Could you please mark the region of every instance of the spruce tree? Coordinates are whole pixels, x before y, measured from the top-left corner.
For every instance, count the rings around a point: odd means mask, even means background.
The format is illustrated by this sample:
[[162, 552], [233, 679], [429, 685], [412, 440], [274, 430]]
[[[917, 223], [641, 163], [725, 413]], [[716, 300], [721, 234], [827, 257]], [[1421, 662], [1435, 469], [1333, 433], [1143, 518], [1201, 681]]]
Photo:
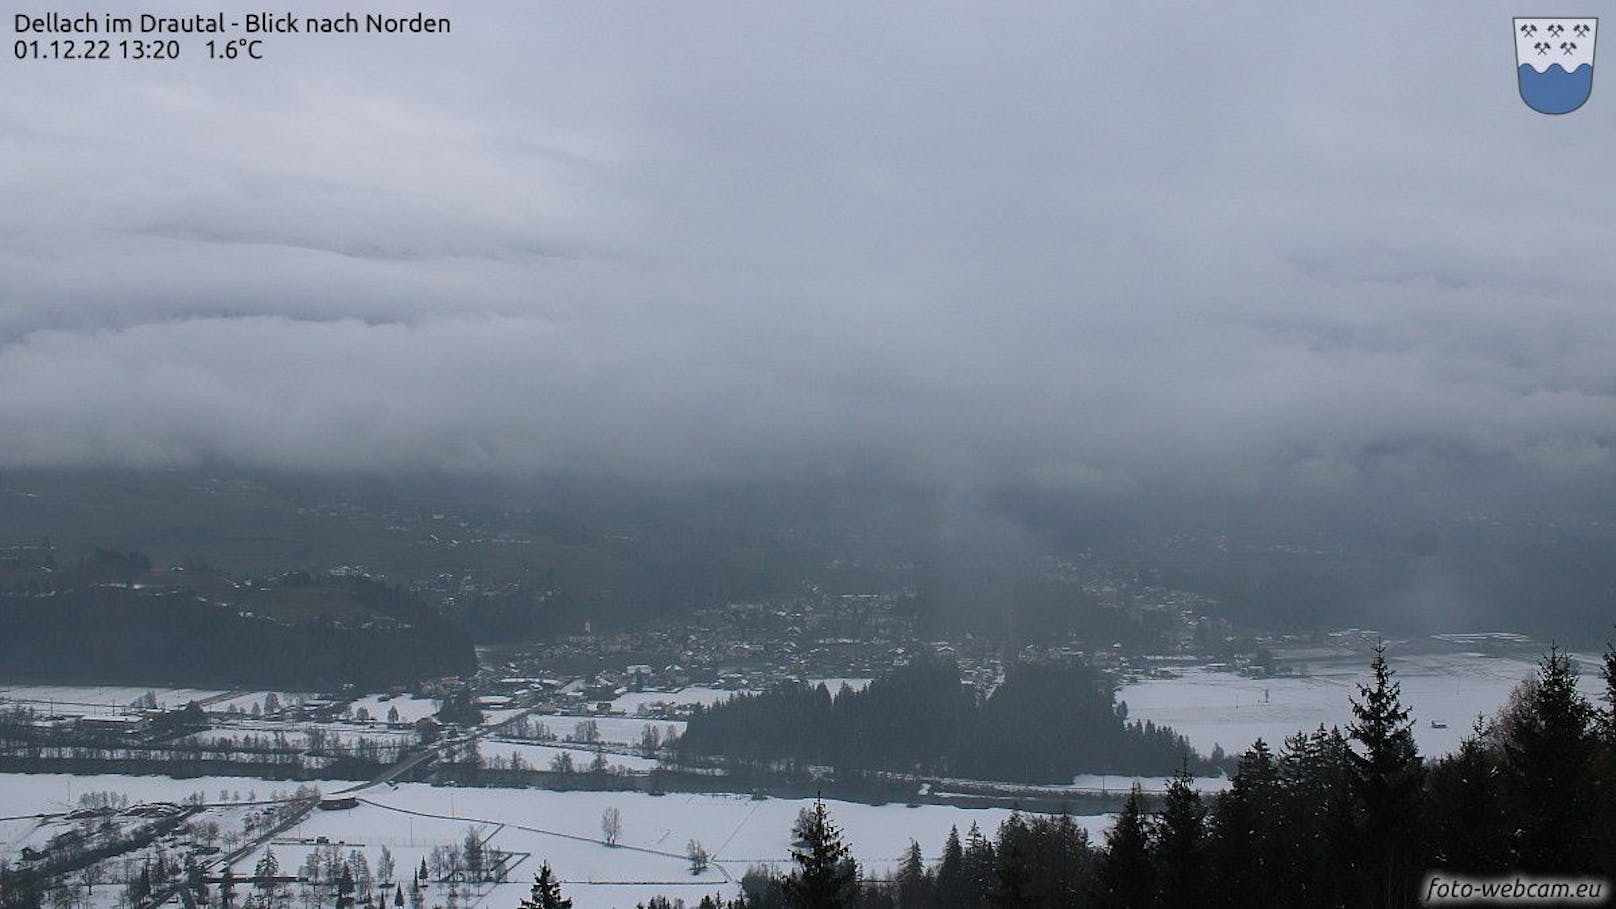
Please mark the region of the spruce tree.
[[1231, 787], [1217, 798], [1210, 849], [1215, 883], [1213, 890], [1216, 905], [1246, 907], [1270, 905], [1274, 895], [1272, 882], [1281, 870], [1275, 822], [1277, 811], [1278, 776], [1276, 763], [1267, 743], [1260, 738], [1239, 759]]
[[963, 862], [963, 871], [966, 884], [967, 904], [973, 907], [980, 906], [990, 900], [997, 887], [997, 873], [995, 851], [992, 843], [981, 832], [977, 824], [973, 822], [965, 839]]
[[1417, 826], [1420, 815], [1424, 767], [1413, 738], [1411, 710], [1402, 704], [1400, 687], [1385, 658], [1385, 644], [1376, 645], [1371, 684], [1358, 686], [1359, 697], [1352, 699], [1353, 722], [1349, 728], [1350, 737], [1358, 746], [1351, 756], [1352, 780], [1363, 814], [1364, 874], [1370, 904], [1388, 906], [1404, 905], [1411, 900], [1414, 877], [1422, 865], [1418, 856], [1411, 854], [1418, 842]]
[[940, 909], [956, 909], [971, 905], [964, 865], [964, 853], [957, 827], [951, 827], [936, 873], [936, 902]]
[[337, 887], [336, 909], [352, 909], [354, 901], [355, 882], [352, 871], [348, 864], [344, 863], [341, 869]]
[[1199, 907], [1205, 904], [1206, 810], [1185, 766], [1169, 782], [1161, 809], [1155, 816], [1154, 839], [1157, 905], [1164, 907]]
[[1577, 689], [1577, 673], [1568, 654], [1553, 645], [1540, 663], [1535, 683], [1506, 733], [1505, 753], [1511, 769], [1516, 797], [1514, 808], [1520, 829], [1517, 858], [1521, 867], [1532, 872], [1585, 872], [1593, 862], [1595, 814], [1591, 776], [1596, 745], [1589, 726], [1595, 712]]
[[1137, 784], [1131, 789], [1123, 808], [1106, 837], [1106, 851], [1101, 862], [1099, 879], [1102, 905], [1124, 909], [1149, 906], [1152, 896], [1152, 869], [1150, 857], [1150, 838], [1142, 793]]
[[519, 909], [572, 909], [572, 900], [562, 896], [559, 884], [549, 863], [545, 861], [530, 891], [530, 897], [519, 902]]
[[1501, 792], [1503, 775], [1496, 753], [1485, 744], [1492, 730], [1478, 719], [1471, 735], [1463, 740], [1458, 751], [1438, 761], [1429, 774], [1428, 791], [1432, 860], [1436, 867], [1479, 875], [1499, 874], [1510, 868], [1512, 853], [1508, 809]]
[[918, 843], [912, 839], [898, 872], [896, 893], [899, 907], [921, 907], [931, 904], [931, 881], [926, 870], [922, 853]]
[[1029, 864], [1028, 846], [1029, 828], [1018, 812], [1014, 812], [999, 828], [993, 891], [990, 895], [990, 905], [1004, 909], [1020, 909], [1033, 903], [1032, 888], [1032, 870]]
[[1079, 905], [1086, 901], [1092, 882], [1094, 855], [1086, 830], [1076, 825], [1065, 809], [1057, 818], [1035, 818], [1030, 826], [1038, 835], [1031, 838], [1034, 850], [1033, 866], [1036, 870], [1033, 887], [1035, 897], [1043, 899], [1046, 905], [1061, 906]]
[[822, 799], [816, 799], [809, 821], [804, 831], [805, 841], [802, 846], [792, 850], [792, 858], [797, 868], [784, 882], [785, 895], [791, 905], [800, 909], [839, 909], [853, 905], [858, 895], [857, 869], [847, 845], [842, 842], [840, 830], [831, 822]]
[[1344, 884], [1362, 878], [1355, 856], [1361, 849], [1361, 813], [1353, 780], [1352, 750], [1337, 729], [1325, 730], [1322, 724], [1311, 734], [1298, 733], [1288, 738], [1278, 761], [1279, 773], [1271, 867], [1275, 868], [1274, 885], [1302, 905], [1341, 906], [1352, 890]]

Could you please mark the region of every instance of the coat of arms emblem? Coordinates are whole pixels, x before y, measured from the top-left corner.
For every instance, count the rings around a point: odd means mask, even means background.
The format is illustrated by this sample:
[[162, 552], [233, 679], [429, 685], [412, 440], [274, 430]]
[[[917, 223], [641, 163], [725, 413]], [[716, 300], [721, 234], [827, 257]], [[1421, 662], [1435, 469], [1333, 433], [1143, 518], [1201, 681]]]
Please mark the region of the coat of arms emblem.
[[1541, 113], [1555, 115], [1569, 113], [1581, 107], [1589, 98], [1592, 88], [1597, 18], [1548, 17], [1544, 18], [1515, 18], [1514, 25], [1518, 84], [1520, 96], [1529, 107]]

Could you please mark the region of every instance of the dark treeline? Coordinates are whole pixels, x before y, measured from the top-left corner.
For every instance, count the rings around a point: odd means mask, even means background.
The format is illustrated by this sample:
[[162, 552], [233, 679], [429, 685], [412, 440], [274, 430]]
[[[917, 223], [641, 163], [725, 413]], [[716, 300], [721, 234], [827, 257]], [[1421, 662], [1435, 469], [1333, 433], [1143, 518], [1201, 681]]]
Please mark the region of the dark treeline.
[[1110, 687], [1099, 673], [1080, 664], [1016, 663], [989, 697], [981, 698], [962, 682], [957, 665], [927, 657], [875, 681], [859, 692], [847, 687], [834, 695], [823, 685], [787, 684], [756, 695], [742, 695], [701, 711], [691, 719], [679, 749], [686, 755], [722, 755], [741, 760], [788, 760], [855, 770], [873, 769], [1037, 783], [1069, 783], [1076, 773], [1168, 774], [1188, 761], [1199, 770], [1201, 763], [1185, 740], [1168, 728], [1125, 720], [1119, 713]]
[[[303, 601], [328, 597], [334, 609], [286, 618], [211, 600], [182, 585], [148, 589], [130, 581], [150, 570], [150, 562], [138, 554], [98, 551], [94, 557], [0, 587], [0, 661], [12, 678], [48, 681], [162, 679], [173, 684], [280, 687], [332, 687], [348, 684], [375, 689], [426, 677], [474, 671], [475, 659], [469, 637], [403, 591], [361, 577], [296, 578]], [[337, 613], [363, 609], [364, 619], [338, 619]]]
[[[1616, 651], [1604, 657], [1605, 707], [1591, 703], [1578, 693], [1575, 669], [1566, 654], [1553, 649], [1493, 722], [1481, 723], [1456, 753], [1426, 762], [1414, 747], [1411, 716], [1382, 654], [1375, 657], [1372, 679], [1353, 700], [1354, 721], [1346, 732], [1322, 729], [1289, 737], [1277, 753], [1261, 740], [1241, 756], [1229, 790], [1205, 798], [1181, 772], [1154, 807], [1135, 789], [1100, 843], [1064, 815], [1013, 815], [993, 834], [953, 831], [940, 858], [929, 863], [914, 844], [892, 880], [866, 880], [821, 803], [797, 822], [791, 869], [784, 874], [756, 867], [745, 876], [738, 899], [705, 898], [700, 905], [714, 909], [975, 909], [979, 907], [1402, 907], [1420, 905], [1432, 883], [1458, 876], [1512, 879], [1521, 876], [1616, 877]], [[673, 909], [679, 903], [657, 897], [644, 909]]]

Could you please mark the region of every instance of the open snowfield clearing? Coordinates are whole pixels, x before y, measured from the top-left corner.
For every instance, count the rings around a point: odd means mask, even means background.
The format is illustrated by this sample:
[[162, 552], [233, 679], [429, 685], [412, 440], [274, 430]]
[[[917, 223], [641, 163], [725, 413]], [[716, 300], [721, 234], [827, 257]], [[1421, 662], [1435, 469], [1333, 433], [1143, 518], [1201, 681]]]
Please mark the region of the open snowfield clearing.
[[[693, 901], [705, 893], [737, 894], [736, 882], [749, 865], [789, 863], [789, 830], [807, 800], [753, 799], [745, 796], [547, 791], [535, 789], [474, 789], [405, 784], [362, 791], [359, 808], [340, 811], [316, 811], [269, 843], [283, 868], [298, 868], [321, 836], [346, 852], [358, 849], [375, 868], [383, 845], [391, 851], [400, 869], [415, 868], [435, 847], [459, 843], [472, 828], [493, 847], [516, 855], [510, 883], [477, 887], [470, 906], [511, 909], [525, 896], [539, 862], [550, 861], [579, 909], [627, 908], [658, 893]], [[939, 806], [866, 805], [832, 801], [827, 807], [869, 875], [886, 876], [913, 837], [931, 862], [938, 857], [952, 825], [965, 832], [973, 822], [990, 835], [1010, 813], [1003, 809], [970, 809]], [[288, 793], [293, 786], [248, 779], [0, 774], [0, 818], [62, 811], [87, 790], [123, 792], [133, 801], [178, 801], [198, 791], [211, 801], [222, 791], [268, 797], [273, 789]], [[692, 876], [684, 853], [689, 840], [698, 840], [714, 855], [714, 865], [702, 876]], [[601, 816], [608, 807], [617, 808], [622, 818], [621, 844], [611, 848], [602, 843]], [[25, 837], [37, 826], [30, 820], [0, 821], [0, 837]], [[1110, 822], [1099, 815], [1076, 819], [1096, 839]], [[248, 871], [262, 850], [238, 861], [238, 872]], [[345, 784], [327, 781], [322, 788], [331, 793]]]
[[553, 735], [563, 740], [575, 735], [579, 724], [591, 721], [595, 723], [600, 742], [622, 745], [639, 745], [646, 725], [654, 726], [664, 736], [670, 727], [679, 735], [683, 734], [687, 724], [683, 721], [667, 720], [639, 717], [600, 717], [577, 715], [535, 715], [531, 717], [535, 724], [543, 724]]
[[[240, 777], [204, 777], [179, 779], [163, 776], [36, 774], [0, 773], [0, 818], [64, 812], [78, 808], [79, 797], [88, 792], [112, 792], [128, 796], [130, 804], [145, 802], [179, 802], [199, 792], [207, 802], [219, 801], [222, 791], [244, 800], [269, 800], [276, 793], [289, 797], [300, 783]], [[326, 780], [317, 784], [327, 792], [358, 784]]]
[[[255, 705], [261, 708], [266, 698], [271, 692], [259, 690], [239, 693], [229, 697], [223, 697], [205, 706], [210, 713], [226, 713], [234, 708], [244, 713], [249, 713]], [[294, 705], [316, 696], [312, 693], [302, 692], [273, 692], [281, 705]], [[159, 700], [163, 697], [159, 692]]]
[[311, 726], [318, 726], [329, 743], [333, 738], [349, 745], [362, 738], [399, 746], [413, 745], [417, 737], [412, 734], [374, 727], [349, 724], [278, 724], [262, 722], [249, 722], [239, 724], [221, 725], [189, 736], [206, 745], [228, 739], [239, 743], [249, 737], [260, 739], [272, 739], [281, 734], [292, 748], [305, 748], [309, 746]]
[[[1368, 657], [1319, 660], [1297, 667], [1301, 675], [1252, 680], [1232, 672], [1193, 668], [1176, 679], [1151, 679], [1122, 687], [1117, 697], [1128, 704], [1129, 718], [1170, 725], [1204, 754], [1218, 744], [1232, 754], [1245, 750], [1260, 736], [1277, 750], [1284, 739], [1298, 731], [1312, 731], [1320, 725], [1346, 728], [1352, 717], [1349, 698], [1357, 696], [1357, 685], [1369, 681]], [[1422, 754], [1430, 756], [1454, 751], [1479, 715], [1493, 716], [1518, 683], [1535, 671], [1535, 663], [1527, 656], [1492, 656], [1476, 653], [1413, 653], [1401, 656], [1394, 650], [1387, 655], [1406, 704], [1413, 708], [1414, 734]], [[1581, 684], [1585, 696], [1595, 698], [1598, 680], [1585, 660]]]
[[[641, 707], [660, 703], [679, 706], [692, 705], [710, 706], [727, 700], [739, 694], [754, 692], [699, 686], [691, 686], [675, 692], [647, 691], [626, 693], [612, 701], [613, 709], [623, 711], [631, 717], [638, 716]], [[871, 680], [867, 678], [815, 678], [806, 680], [809, 685], [825, 684], [833, 695], [839, 692], [844, 684], [855, 690], [861, 690], [869, 685]]]
[[0, 689], [0, 700], [28, 704], [40, 710], [54, 705], [58, 712], [78, 714], [97, 714], [114, 713], [150, 693], [154, 694], [160, 707], [169, 708], [182, 707], [194, 700], [200, 701], [229, 693], [218, 689], [173, 688], [156, 688], [136, 686], [109, 686], [3, 685]]
[[[460, 841], [472, 826], [493, 834], [489, 844], [502, 850], [533, 856], [513, 871], [514, 883], [494, 888], [481, 905], [512, 907], [524, 896], [537, 863], [548, 860], [566, 882], [577, 909], [626, 907], [657, 893], [687, 897], [714, 892], [737, 893], [734, 883], [751, 864], [788, 864], [790, 827], [806, 800], [756, 799], [737, 795], [612, 793], [533, 790], [452, 789], [410, 784], [362, 793], [363, 805], [353, 811], [317, 813], [285, 836], [312, 839], [319, 836], [376, 849], [387, 844], [403, 867], [407, 857], [416, 864], [430, 845]], [[966, 830], [973, 821], [990, 834], [1010, 813], [1002, 809], [961, 809], [944, 806], [876, 806], [830, 801], [829, 810], [868, 873], [883, 877], [894, 867], [912, 837], [933, 861], [940, 853], [951, 825]], [[684, 848], [694, 838], [713, 853], [714, 866], [701, 877], [690, 876]], [[623, 833], [619, 847], [607, 847], [601, 841], [600, 816], [610, 806], [621, 813]], [[1096, 837], [1109, 822], [1104, 816], [1078, 819]]]
[[727, 700], [740, 692], [732, 690], [697, 686], [692, 686], [673, 692], [655, 691], [631, 692], [621, 695], [612, 701], [613, 709], [622, 711], [632, 717], [637, 715], [642, 706], [660, 703], [674, 705], [711, 705]]
[[385, 720], [393, 709], [398, 711], [399, 722], [414, 722], [420, 719], [432, 716], [436, 711], [437, 705], [434, 700], [403, 696], [393, 697], [373, 694], [354, 700], [351, 706], [356, 710], [364, 708], [373, 719]]
[[[497, 757], [509, 762], [513, 755], [519, 755], [526, 766], [531, 768], [548, 769], [552, 760], [564, 753], [570, 755], [575, 767], [581, 771], [589, 767], [595, 758], [594, 751], [584, 747], [572, 747], [505, 741], [492, 738], [485, 738], [478, 741], [478, 751], [486, 762]], [[627, 755], [607, 752], [603, 755], [608, 765], [636, 772], [645, 772], [653, 769], [658, 765], [656, 760], [634, 755]]]

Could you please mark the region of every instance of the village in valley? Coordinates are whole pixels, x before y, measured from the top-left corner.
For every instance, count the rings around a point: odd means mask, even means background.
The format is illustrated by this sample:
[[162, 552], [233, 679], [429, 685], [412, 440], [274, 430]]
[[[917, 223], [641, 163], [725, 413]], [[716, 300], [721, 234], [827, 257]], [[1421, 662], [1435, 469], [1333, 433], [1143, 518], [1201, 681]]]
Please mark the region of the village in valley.
[[[1134, 581], [1092, 564], [1051, 561], [1049, 571], [1151, 633], [1131, 641], [1053, 640], [1008, 652], [990, 637], [923, 637], [912, 617], [912, 589], [832, 594], [809, 587], [793, 598], [710, 606], [678, 621], [596, 631], [590, 625], [540, 642], [479, 647], [477, 671], [365, 692], [353, 686], [315, 691], [12, 684], [0, 692], [0, 850], [7, 864], [62, 882], [48, 894], [55, 909], [145, 909], [156, 905], [448, 909], [516, 905], [541, 860], [555, 866], [582, 907], [626, 906], [658, 894], [730, 893], [749, 868], [787, 863], [795, 817], [816, 796], [826, 797], [871, 875], [888, 874], [911, 840], [934, 855], [951, 829], [993, 830], [1017, 810], [1069, 811], [1097, 837], [1132, 785], [1160, 794], [1166, 778], [1112, 773], [1079, 774], [1054, 784], [782, 765], [688, 752], [679, 746], [692, 717], [737, 695], [798, 683], [840, 696], [917, 660], [946, 660], [975, 698], [989, 698], [1005, 681], [1007, 663], [1078, 662], [1104, 673], [1120, 713], [1178, 727], [1210, 762], [1196, 785], [1212, 793], [1225, 786], [1223, 756], [1266, 734], [1271, 740], [1333, 711], [1346, 722], [1344, 687], [1360, 673], [1373, 633], [1354, 631], [1307, 637], [1242, 636], [1201, 597]], [[1404, 665], [1407, 691], [1460, 726], [1495, 707], [1531, 665], [1528, 640], [1507, 634], [1424, 640]], [[1433, 720], [1419, 735], [1431, 748], [1452, 748], [1458, 733]], [[438, 579], [441, 597], [476, 595], [475, 581]], [[335, 577], [368, 577], [363, 567], [343, 566]]]

